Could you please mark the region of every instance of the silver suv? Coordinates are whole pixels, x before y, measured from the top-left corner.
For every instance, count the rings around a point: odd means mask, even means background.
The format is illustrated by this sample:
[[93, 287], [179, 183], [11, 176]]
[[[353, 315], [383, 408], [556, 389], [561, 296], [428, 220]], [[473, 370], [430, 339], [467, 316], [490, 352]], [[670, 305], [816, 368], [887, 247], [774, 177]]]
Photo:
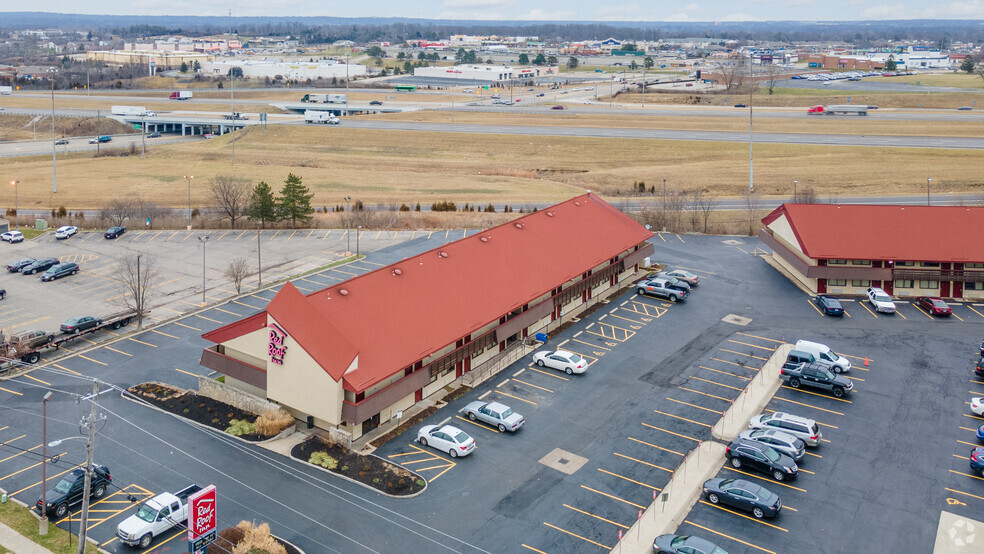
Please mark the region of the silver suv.
[[775, 450], [792, 458], [798, 462], [805, 456], [805, 443], [796, 437], [785, 432], [769, 428], [771, 429], [751, 429], [743, 431], [739, 434], [739, 438], [766, 444]]
[[774, 412], [770, 414], [762, 414], [751, 419], [748, 425], [750, 429], [775, 429], [791, 435], [803, 441], [807, 446], [818, 447], [822, 439], [822, 435], [815, 420], [781, 412]]
[[636, 288], [639, 295], [652, 295], [666, 298], [673, 302], [683, 301], [690, 293], [686, 290], [680, 290], [676, 288], [672, 288], [668, 280], [661, 278], [650, 278], [637, 283]]

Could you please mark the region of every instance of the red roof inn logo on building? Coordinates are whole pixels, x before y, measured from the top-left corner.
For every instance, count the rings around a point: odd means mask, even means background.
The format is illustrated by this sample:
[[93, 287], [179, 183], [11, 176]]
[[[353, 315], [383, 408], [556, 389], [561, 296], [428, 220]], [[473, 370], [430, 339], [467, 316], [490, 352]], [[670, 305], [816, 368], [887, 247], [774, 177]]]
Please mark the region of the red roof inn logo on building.
[[217, 522], [216, 501], [216, 489], [214, 485], [210, 485], [189, 497], [188, 502], [189, 507], [187, 524], [188, 532], [188, 540], [194, 553], [201, 550], [215, 539], [215, 534]]
[[282, 365], [287, 348], [284, 344], [284, 340], [287, 336], [286, 332], [275, 323], [269, 323], [269, 334], [268, 353], [273, 363]]

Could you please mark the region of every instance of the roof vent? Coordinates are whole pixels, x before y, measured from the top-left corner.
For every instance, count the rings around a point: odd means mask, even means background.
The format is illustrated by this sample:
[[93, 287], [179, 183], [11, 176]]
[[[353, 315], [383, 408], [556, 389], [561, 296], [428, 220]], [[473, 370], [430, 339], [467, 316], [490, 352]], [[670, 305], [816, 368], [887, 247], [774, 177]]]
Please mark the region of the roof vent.
[[343, 296], [347, 296], [349, 293], [350, 292], [346, 289], [339, 289], [339, 294]]
[[484, 243], [487, 243], [489, 239], [489, 237], [487, 236], [483, 236], [482, 238], [481, 236], [479, 240]]
[[398, 276], [402, 275], [402, 270], [398, 268], [397, 268], [392, 271], [392, 275], [394, 276]]
[[575, 201], [574, 204], [575, 206], [579, 206], [581, 205], [579, 201]]
[[524, 227], [525, 226], [521, 223], [515, 223], [514, 226], [518, 229], [523, 229]]
[[553, 212], [549, 212], [549, 211], [545, 214], [549, 217], [553, 217], [555, 214]]
[[444, 251], [440, 251], [438, 255], [442, 258], [447, 258], [448, 256], [448, 254]]

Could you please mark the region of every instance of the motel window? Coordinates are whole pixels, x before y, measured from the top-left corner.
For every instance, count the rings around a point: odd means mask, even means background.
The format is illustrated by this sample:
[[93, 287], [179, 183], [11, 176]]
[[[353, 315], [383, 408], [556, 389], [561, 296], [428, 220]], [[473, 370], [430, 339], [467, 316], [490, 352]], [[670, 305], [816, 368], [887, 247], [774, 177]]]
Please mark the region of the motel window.
[[938, 262], [921, 262], [921, 267], [940, 267], [940, 263]]
[[965, 269], [984, 269], [984, 263], [965, 263], [964, 266]]
[[936, 289], [939, 285], [938, 281], [921, 280], [919, 283], [919, 288], [924, 289]]
[[855, 287], [869, 287], [870, 285], [870, 280], [852, 280], [852, 286]]
[[863, 266], [870, 265], [870, 261], [868, 260], [853, 260], [851, 261], [852, 265], [861, 265]]
[[964, 290], [970, 291], [971, 290], [984, 290], [984, 283], [978, 282], [964, 282]]
[[907, 289], [909, 288], [913, 288], [913, 280], [894, 280], [894, 288], [903, 288]]
[[845, 279], [829, 279], [828, 281], [828, 285], [831, 286], [846, 286], [847, 282]]
[[847, 260], [845, 259], [831, 259], [827, 261], [828, 265], [845, 265], [847, 264]]
[[893, 265], [898, 266], [905, 267], [909, 267], [914, 266], [914, 262], [912, 261], [898, 261]]

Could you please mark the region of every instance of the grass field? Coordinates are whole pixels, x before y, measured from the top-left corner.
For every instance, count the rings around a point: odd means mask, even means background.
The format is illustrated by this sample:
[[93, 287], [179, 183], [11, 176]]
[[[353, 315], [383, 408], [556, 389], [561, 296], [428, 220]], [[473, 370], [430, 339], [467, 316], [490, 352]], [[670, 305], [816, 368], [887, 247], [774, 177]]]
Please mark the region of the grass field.
[[[369, 204], [429, 203], [447, 199], [462, 203], [545, 202], [564, 199], [589, 189], [614, 200], [625, 197], [639, 180], [652, 186], [666, 178], [670, 192], [699, 188], [713, 195], [735, 195], [748, 187], [748, 145], [729, 143], [385, 131], [273, 125], [263, 132], [253, 127], [236, 141], [236, 164], [232, 166], [230, 136], [200, 142], [150, 147], [146, 157], [93, 158], [86, 154], [63, 155], [58, 160], [58, 196], [52, 195], [50, 159], [45, 157], [5, 159], [5, 174], [20, 180], [19, 201], [22, 208], [49, 209], [64, 206], [70, 210], [100, 208], [108, 198], [133, 195], [175, 207], [186, 205], [187, 184], [181, 175], [193, 173], [192, 206], [205, 205], [208, 178], [229, 173], [267, 182], [277, 191], [289, 172], [299, 175], [314, 194], [313, 205], [338, 205], [345, 194]], [[787, 195], [795, 178], [802, 190], [811, 186], [821, 195], [925, 193], [925, 179], [931, 176], [937, 195], [949, 191], [972, 192], [984, 190], [984, 152], [975, 151], [773, 145], [760, 144], [755, 147], [755, 184], [758, 193]], [[13, 196], [8, 190], [0, 198], [0, 205], [12, 208]]]
[[[77, 537], [70, 537], [67, 532], [57, 527], [54, 522], [50, 521], [47, 535], [42, 537], [38, 533], [39, 528], [38, 521], [28, 510], [12, 502], [0, 504], [0, 521], [7, 525], [34, 542], [49, 550], [54, 554], [73, 554], [77, 552], [78, 546]], [[90, 543], [85, 548], [86, 553], [98, 553], [98, 547]], [[71, 539], [71, 546], [68, 545]], [[4, 551], [0, 547], [0, 552]]]
[[[776, 87], [772, 96], [767, 94], [766, 88], [753, 95], [752, 105], [756, 107], [806, 107], [819, 104], [848, 104], [847, 97], [852, 98], [850, 103], [861, 105], [876, 105], [880, 108], [919, 108], [952, 110], [958, 107], [972, 104], [974, 100], [984, 100], [984, 94], [972, 92], [921, 92], [917, 89], [912, 92], [901, 93], [875, 92], [854, 93], [834, 88], [819, 89], [782, 88]], [[748, 103], [748, 92], [744, 94], [676, 94], [646, 93], [646, 103], [723, 105], [732, 105], [736, 103]], [[618, 94], [615, 101], [626, 103], [641, 103], [643, 99], [640, 93]]]

